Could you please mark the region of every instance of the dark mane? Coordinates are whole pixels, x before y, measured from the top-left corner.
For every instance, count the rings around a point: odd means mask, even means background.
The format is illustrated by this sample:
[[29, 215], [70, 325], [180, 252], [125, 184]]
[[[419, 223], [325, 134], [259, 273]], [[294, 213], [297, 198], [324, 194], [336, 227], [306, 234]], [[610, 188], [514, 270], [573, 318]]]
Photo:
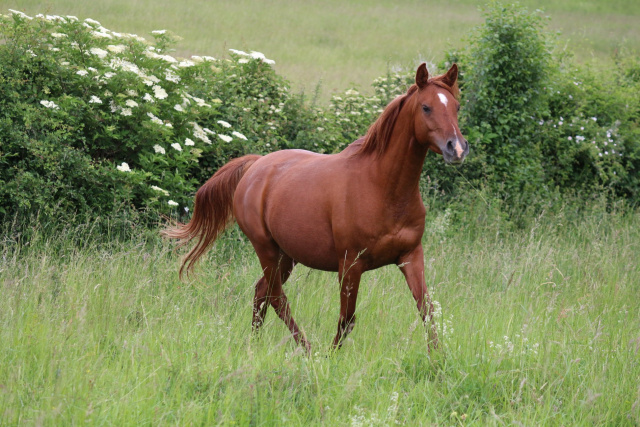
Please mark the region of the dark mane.
[[[399, 96], [389, 103], [377, 120], [370, 126], [364, 138], [364, 142], [359, 147], [355, 154], [366, 154], [375, 152], [377, 156], [382, 155], [386, 149], [390, 140], [393, 130], [399, 114], [406, 102], [418, 89], [417, 85], [413, 84], [404, 95]], [[457, 99], [459, 95], [459, 91], [457, 82], [452, 86], [447, 85], [442, 78], [445, 76], [439, 76], [428, 80], [428, 84], [434, 84], [448, 91]]]

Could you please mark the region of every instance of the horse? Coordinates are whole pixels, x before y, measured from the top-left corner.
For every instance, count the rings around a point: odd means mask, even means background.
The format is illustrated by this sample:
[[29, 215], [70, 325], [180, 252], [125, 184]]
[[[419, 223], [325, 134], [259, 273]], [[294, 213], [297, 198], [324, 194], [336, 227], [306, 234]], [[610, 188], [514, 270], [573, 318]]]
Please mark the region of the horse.
[[269, 304], [286, 325], [297, 343], [310, 352], [310, 344], [294, 320], [283, 286], [297, 263], [319, 270], [337, 272], [340, 286], [340, 308], [338, 326], [332, 347], [337, 350], [354, 327], [356, 302], [362, 273], [393, 263], [399, 267], [416, 302], [418, 310], [429, 336], [429, 350], [438, 346], [438, 338], [433, 319], [433, 307], [425, 281], [422, 240], [426, 212], [419, 189], [419, 179], [428, 150], [442, 155], [446, 163], [461, 163], [468, 153], [469, 145], [459, 129], [457, 117], [459, 109], [458, 68], [454, 63], [444, 75], [430, 77], [426, 66], [423, 62], [417, 69], [415, 81], [404, 94], [392, 100], [364, 135], [339, 153], [326, 155], [298, 149], [281, 150], [264, 155], [247, 155], [231, 160], [220, 168], [196, 193], [193, 215], [188, 224], [177, 224], [164, 230], [164, 236], [178, 240], [183, 245], [195, 240], [195, 245], [185, 257], [180, 268], [180, 278], [186, 266], [187, 273], [234, 219], [253, 246], [264, 273], [256, 283], [253, 304], [252, 330], [257, 331], [263, 323]]

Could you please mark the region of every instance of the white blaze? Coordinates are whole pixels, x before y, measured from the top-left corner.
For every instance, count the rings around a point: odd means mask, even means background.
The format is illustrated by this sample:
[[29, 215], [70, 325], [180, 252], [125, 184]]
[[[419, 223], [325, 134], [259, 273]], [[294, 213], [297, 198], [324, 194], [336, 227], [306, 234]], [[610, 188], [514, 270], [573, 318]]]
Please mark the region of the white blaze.
[[444, 105], [446, 107], [448, 103], [448, 101], [446, 97], [443, 93], [438, 93], [438, 96], [440, 100]]
[[[456, 137], [455, 141], [453, 141], [454, 145], [454, 149], [456, 153], [457, 156], [462, 156], [464, 149], [463, 151], [462, 145], [459, 140], [458, 137], [455, 127], [452, 122], [453, 132]], [[445, 94], [441, 93], [438, 93], [437, 95], [444, 106], [447, 107], [448, 103], [448, 100]]]

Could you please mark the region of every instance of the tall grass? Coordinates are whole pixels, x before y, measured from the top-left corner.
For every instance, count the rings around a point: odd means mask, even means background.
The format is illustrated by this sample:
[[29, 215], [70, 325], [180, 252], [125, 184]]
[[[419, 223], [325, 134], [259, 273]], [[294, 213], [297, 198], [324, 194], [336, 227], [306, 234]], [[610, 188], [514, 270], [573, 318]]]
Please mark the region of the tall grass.
[[[118, 0], [106, 0], [98, 2], [81, 2], [73, 0], [0, 0], [0, 11], [6, 14], [7, 8], [20, 9], [32, 15], [38, 13], [67, 14], [96, 19], [114, 31], [131, 32], [146, 36], [153, 30], [167, 29], [185, 38], [179, 47], [178, 55], [204, 54], [225, 57], [228, 48], [257, 50], [276, 60], [277, 71], [292, 81], [295, 88], [312, 92], [322, 80], [323, 98], [327, 99], [330, 94], [354, 86], [367, 90], [371, 82], [388, 67], [408, 66], [412, 68], [421, 60], [436, 62], [441, 60], [446, 49], [463, 46], [471, 28], [482, 23], [482, 17], [478, 10], [486, 1], [468, 0], [448, 1], [438, 0], [427, 2], [413, 0], [400, 2], [388, 0], [304, 2], [287, 0], [259, 2], [253, 0], [221, 1]], [[609, 64], [612, 53], [623, 43], [634, 49], [640, 49], [640, 28], [637, 24], [640, 13], [640, 3], [632, 0], [614, 0], [605, 2], [596, 0], [580, 1], [523, 0], [519, 2], [533, 9], [543, 8], [551, 18], [550, 29], [562, 31], [562, 43], [582, 61], [589, 61], [594, 57]]]
[[182, 284], [177, 277], [178, 257], [169, 245], [152, 236], [107, 243], [89, 236], [83, 244], [71, 242], [74, 230], [62, 230], [55, 236], [35, 233], [30, 246], [7, 239], [0, 248], [0, 418], [5, 425], [99, 424], [122, 425], [204, 424], [273, 425], [508, 424], [615, 425], [640, 423], [640, 394], [639, 383], [640, 315], [639, 286], [640, 218], [636, 212], [614, 212], [598, 207], [576, 216], [568, 209], [535, 217], [525, 230], [515, 228], [489, 208], [455, 221], [456, 213], [433, 213], [424, 237], [427, 278], [439, 311], [440, 349], [427, 354], [426, 337], [411, 296], [395, 266], [367, 273], [360, 288], [356, 327], [339, 353], [328, 352], [339, 313], [338, 285], [335, 275], [297, 267], [285, 286], [295, 316], [314, 348], [310, 358], [297, 348], [284, 325], [270, 309], [261, 334], [252, 336], [250, 326], [253, 286], [261, 271], [249, 244], [236, 229], [227, 234], [201, 264], [195, 275]]

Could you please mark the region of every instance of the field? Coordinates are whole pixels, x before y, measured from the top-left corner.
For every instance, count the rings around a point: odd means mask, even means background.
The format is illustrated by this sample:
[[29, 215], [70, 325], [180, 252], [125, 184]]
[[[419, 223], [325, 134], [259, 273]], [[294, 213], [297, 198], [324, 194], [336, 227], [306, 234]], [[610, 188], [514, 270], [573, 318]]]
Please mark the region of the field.
[[331, 355], [328, 348], [335, 331], [339, 304], [336, 275], [297, 268], [286, 286], [294, 315], [313, 345], [313, 356], [307, 357], [295, 345], [284, 325], [270, 309], [262, 334], [253, 337], [250, 326], [253, 285], [261, 271], [249, 244], [233, 229], [199, 266], [196, 276], [181, 284], [177, 279], [178, 255], [152, 234], [119, 243], [99, 243], [81, 236], [88, 231], [63, 230], [52, 239], [38, 233], [26, 245], [3, 241], [0, 274], [0, 417], [5, 425], [62, 425], [81, 424], [138, 425], [394, 425], [637, 425], [640, 421], [639, 356], [640, 342], [638, 286], [639, 281], [640, 219], [637, 214], [594, 210], [579, 217], [565, 213], [541, 215], [527, 230], [518, 231], [486, 210], [457, 228], [444, 213], [430, 219], [425, 236], [426, 274], [437, 304], [441, 347], [429, 355], [414, 303], [400, 274], [394, 266], [366, 274], [361, 285], [357, 325], [341, 351]]
[[[640, 425], [640, 265], [640, 211], [608, 196], [614, 185], [594, 183], [592, 197], [569, 185], [564, 193], [549, 187], [556, 200], [536, 200], [525, 214], [486, 188], [478, 189], [457, 169], [466, 184], [446, 210], [436, 182], [425, 185], [428, 214], [424, 238], [426, 278], [435, 304], [440, 347], [429, 353], [425, 331], [406, 283], [395, 265], [364, 274], [360, 290], [355, 328], [339, 352], [329, 351], [338, 320], [339, 292], [336, 275], [297, 267], [285, 286], [294, 316], [312, 345], [311, 356], [297, 348], [287, 329], [270, 308], [261, 333], [251, 334], [252, 297], [261, 269], [249, 242], [235, 227], [228, 231], [184, 282], [177, 277], [182, 253], [159, 237], [159, 227], [146, 229], [128, 217], [130, 211], [85, 225], [46, 222], [0, 223], [0, 425], [395, 425]], [[101, 2], [0, 0], [0, 10], [19, 9], [29, 13], [67, 14], [96, 19], [113, 31], [134, 32], [149, 38], [150, 30], [167, 29], [183, 36], [177, 55], [208, 54], [224, 58], [228, 48], [260, 51], [276, 61], [277, 71], [291, 80], [295, 90], [313, 92], [322, 81], [321, 102], [353, 85], [364, 88], [390, 68], [413, 66], [420, 60], [438, 62], [449, 47], [463, 46], [471, 28], [483, 22], [476, 1], [295, 2], [106, 0]], [[578, 61], [605, 69], [620, 46], [640, 51], [640, 1], [524, 1], [531, 8], [544, 7], [550, 16], [549, 28], [561, 30], [559, 48], [575, 53]], [[625, 139], [625, 156], [635, 156], [637, 117], [627, 104], [623, 121], [583, 109], [574, 116], [552, 117], [543, 131], [565, 142], [579, 136], [566, 128], [583, 126], [604, 145]], [[33, 130], [47, 105], [39, 91], [26, 87], [38, 111], [18, 99], [15, 116], [2, 119], [3, 132], [26, 117], [25, 140], [10, 140], [11, 132], [0, 134], [15, 145], [47, 142], [24, 157], [49, 159], [46, 154], [77, 140], [47, 139]], [[62, 171], [76, 169], [52, 156], [52, 174], [23, 192], [17, 183], [12, 194], [44, 194]], [[586, 105], [623, 111], [628, 90], [621, 86], [601, 97], [584, 98]], [[105, 109], [82, 103], [124, 123], [130, 123], [109, 109], [106, 96], [122, 97], [127, 87], [111, 92], [101, 89]], [[146, 147], [156, 153], [183, 153], [181, 144], [166, 140], [167, 148]], [[43, 131], [65, 127], [62, 107]], [[0, 164], [22, 155], [21, 146], [8, 156], [0, 145]], [[108, 199], [116, 199], [108, 179], [99, 180]], [[606, 158], [592, 165], [632, 166]], [[108, 165], [116, 175], [126, 163], [120, 159]], [[14, 86], [5, 82], [6, 94], [13, 96]], [[571, 90], [583, 82], [568, 80]], [[310, 130], [327, 131], [315, 123]], [[225, 123], [212, 116], [213, 125]]]
[[[471, 29], [483, 22], [479, 7], [486, 2], [474, 0], [442, 1], [353, 1], [303, 2], [287, 0], [260, 2], [247, 0], [229, 1], [108, 0], [97, 2], [81, 2], [73, 0], [0, 0], [0, 11], [5, 13], [8, 8], [19, 9], [33, 15], [39, 13], [66, 14], [95, 19], [111, 30], [129, 32], [149, 37], [152, 30], [167, 29], [184, 38], [178, 47], [177, 55], [205, 54], [223, 58], [229, 48], [261, 51], [276, 62], [277, 71], [292, 81], [295, 89], [312, 93], [321, 82], [321, 98], [325, 100], [332, 94], [354, 86], [366, 91], [373, 79], [396, 67], [414, 67], [420, 61], [439, 62], [446, 49], [463, 46]], [[526, 0], [519, 2], [533, 10], [541, 7], [550, 18], [549, 29], [561, 32], [559, 48], [574, 52], [581, 62], [609, 63], [613, 54], [621, 45], [640, 50], [640, 2], [632, 0], [578, 1]]]

